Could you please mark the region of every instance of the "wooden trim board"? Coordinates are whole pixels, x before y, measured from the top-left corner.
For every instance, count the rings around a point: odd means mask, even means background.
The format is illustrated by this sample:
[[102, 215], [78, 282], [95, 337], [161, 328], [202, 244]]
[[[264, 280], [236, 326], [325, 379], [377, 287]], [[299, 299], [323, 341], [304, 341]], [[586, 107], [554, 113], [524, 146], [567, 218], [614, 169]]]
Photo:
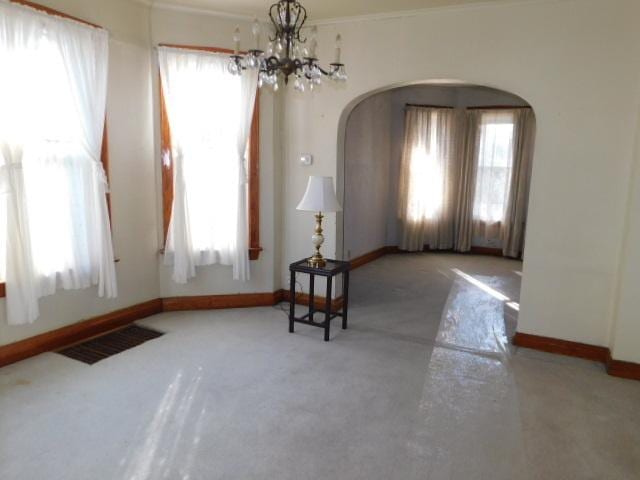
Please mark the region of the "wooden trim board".
[[[289, 290], [279, 290], [272, 293], [258, 293], [188, 297], [179, 297], [156, 299], [103, 315], [11, 344], [0, 347], [0, 367], [14, 363], [45, 352], [54, 351], [125, 326], [140, 319], [164, 312], [196, 310], [206, 310], [271, 306], [290, 299]], [[517, 332], [513, 339], [514, 345], [521, 347], [544, 351], [550, 353], [582, 358], [603, 363], [609, 375], [629, 379], [640, 380], [640, 364], [612, 359], [610, 348]], [[296, 294], [296, 304], [309, 305], [309, 295], [305, 293]], [[325, 306], [325, 297], [315, 296], [314, 301], [316, 310], [323, 310]], [[339, 311], [343, 305], [343, 297], [332, 300], [332, 311]]]
[[183, 297], [162, 298], [163, 311], [167, 312], [176, 311], [203, 310], [208, 310], [265, 306], [272, 306], [280, 302], [280, 297], [278, 292], [270, 293], [257, 293], [241, 294], [219, 295]]
[[547, 337], [517, 332], [513, 339], [513, 344], [520, 347], [543, 351], [550, 353], [586, 359], [603, 363], [609, 375], [629, 379], [640, 380], [640, 364], [631, 362], [627, 362], [613, 359], [609, 348]]
[[[265, 306], [272, 306], [289, 299], [289, 291], [280, 290], [270, 293], [257, 293], [184, 297], [160, 298], [90, 319], [8, 345], [0, 346], [0, 367], [14, 363], [45, 352], [55, 351], [120, 328], [130, 324], [140, 319], [164, 312], [225, 309], [232, 308], [243, 308]], [[304, 305], [309, 305], [309, 294], [297, 294], [296, 303]], [[317, 296], [314, 303], [319, 311], [325, 308], [325, 298]], [[342, 307], [343, 299], [339, 298], [332, 301], [332, 311], [337, 311]]]
[[43, 353], [56, 350], [127, 325], [137, 320], [151, 316], [162, 312], [162, 303], [160, 299], [156, 299], [119, 310], [39, 335], [15, 343], [0, 347], [0, 367]]
[[374, 261], [388, 253], [386, 246], [378, 249], [355, 258], [355, 259], [350, 260], [352, 270], [356, 269], [362, 266]]
[[636, 363], [617, 360], [613, 359], [609, 353], [609, 355], [606, 363], [607, 373], [610, 375], [623, 378], [636, 380], [640, 380], [640, 364]]
[[581, 358], [604, 363], [607, 359], [609, 354], [609, 349], [605, 347], [597, 346], [553, 338], [517, 332], [513, 339], [513, 344], [520, 347], [528, 348], [556, 354]]

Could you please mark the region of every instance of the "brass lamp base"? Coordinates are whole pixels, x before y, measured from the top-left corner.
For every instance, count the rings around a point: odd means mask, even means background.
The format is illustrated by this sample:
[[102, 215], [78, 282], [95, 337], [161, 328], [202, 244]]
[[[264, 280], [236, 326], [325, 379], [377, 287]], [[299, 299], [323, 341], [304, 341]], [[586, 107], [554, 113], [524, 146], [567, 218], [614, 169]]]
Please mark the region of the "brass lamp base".
[[311, 267], [316, 268], [322, 268], [326, 266], [326, 262], [324, 258], [320, 255], [314, 255], [313, 257], [309, 258], [307, 262]]
[[323, 214], [320, 212], [315, 216], [316, 220], [315, 232], [312, 237], [312, 241], [315, 247], [316, 251], [312, 257], [308, 259], [308, 263], [310, 267], [317, 268], [322, 268], [326, 266], [326, 262], [321, 253], [320, 252], [321, 247], [324, 242], [324, 239], [322, 226]]

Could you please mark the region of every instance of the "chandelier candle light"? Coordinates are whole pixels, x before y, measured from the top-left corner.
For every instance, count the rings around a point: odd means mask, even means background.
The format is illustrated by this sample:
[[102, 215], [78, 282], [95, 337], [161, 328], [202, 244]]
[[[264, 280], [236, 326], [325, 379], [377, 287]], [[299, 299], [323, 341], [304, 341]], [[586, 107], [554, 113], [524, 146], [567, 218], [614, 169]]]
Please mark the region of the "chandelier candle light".
[[336, 40], [334, 61], [327, 70], [320, 67], [317, 56], [317, 27], [312, 27], [309, 40], [301, 35], [301, 31], [307, 19], [306, 9], [296, 0], [281, 0], [270, 7], [269, 16], [273, 25], [274, 35], [270, 36], [266, 51], [260, 49], [261, 26], [256, 18], [252, 30], [255, 46], [244, 55], [240, 54], [240, 30], [237, 26], [234, 35], [234, 53], [231, 57], [228, 67], [229, 72], [234, 75], [241, 75], [243, 70], [248, 69], [259, 70], [259, 86], [271, 86], [274, 91], [278, 91], [280, 76], [287, 85], [291, 75], [295, 76], [294, 87], [298, 92], [311, 91], [322, 82], [322, 77], [326, 76], [337, 82], [343, 82], [347, 80], [345, 65], [341, 61], [342, 38], [338, 33]]
[[336, 212], [343, 211], [336, 197], [332, 177], [310, 176], [308, 185], [304, 196], [296, 210], [316, 212], [316, 223], [315, 232], [311, 239], [315, 247], [315, 254], [308, 260], [308, 264], [312, 267], [317, 268], [321, 268], [325, 266], [326, 262], [321, 253], [320, 250], [324, 242], [323, 230], [322, 228], [323, 212]]

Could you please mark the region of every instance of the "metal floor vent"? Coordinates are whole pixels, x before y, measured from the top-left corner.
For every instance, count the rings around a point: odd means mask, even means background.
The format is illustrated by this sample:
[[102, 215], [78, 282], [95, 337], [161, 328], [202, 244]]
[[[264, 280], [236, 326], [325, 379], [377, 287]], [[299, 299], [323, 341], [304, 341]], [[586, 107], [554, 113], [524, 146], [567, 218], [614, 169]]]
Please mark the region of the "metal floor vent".
[[136, 325], [132, 325], [127, 327], [84, 342], [57, 352], [67, 357], [92, 365], [104, 359], [140, 345], [150, 340], [160, 337], [163, 333]]

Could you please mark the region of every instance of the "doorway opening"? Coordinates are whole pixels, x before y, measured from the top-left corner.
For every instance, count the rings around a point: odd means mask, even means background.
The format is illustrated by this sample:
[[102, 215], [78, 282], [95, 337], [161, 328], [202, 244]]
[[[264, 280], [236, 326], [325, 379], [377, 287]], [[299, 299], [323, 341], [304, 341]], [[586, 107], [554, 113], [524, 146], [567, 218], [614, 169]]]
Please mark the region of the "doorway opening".
[[[528, 204], [535, 137], [535, 115], [530, 104], [517, 95], [489, 87], [456, 83], [409, 85], [372, 93], [354, 103], [343, 121], [343, 149], [340, 153], [338, 184], [344, 211], [338, 223], [338, 249], [342, 248], [342, 256], [358, 267], [387, 254], [411, 252], [418, 255], [382, 262], [387, 273], [398, 267], [397, 278], [377, 281], [378, 286], [385, 285], [407, 300], [415, 294], [416, 305], [421, 304], [420, 293], [407, 284], [413, 277], [415, 285], [424, 283], [420, 273], [444, 275], [447, 279], [437, 287], [450, 286], [450, 294], [473, 310], [473, 304], [499, 306], [502, 313], [496, 321], [502, 325], [504, 345], [515, 331], [518, 312], [527, 219]], [[376, 283], [369, 285], [363, 294], [370, 300]], [[377, 298], [384, 298], [385, 292], [380, 291]], [[472, 335], [479, 338], [481, 328]], [[353, 301], [358, 305], [357, 290]]]

